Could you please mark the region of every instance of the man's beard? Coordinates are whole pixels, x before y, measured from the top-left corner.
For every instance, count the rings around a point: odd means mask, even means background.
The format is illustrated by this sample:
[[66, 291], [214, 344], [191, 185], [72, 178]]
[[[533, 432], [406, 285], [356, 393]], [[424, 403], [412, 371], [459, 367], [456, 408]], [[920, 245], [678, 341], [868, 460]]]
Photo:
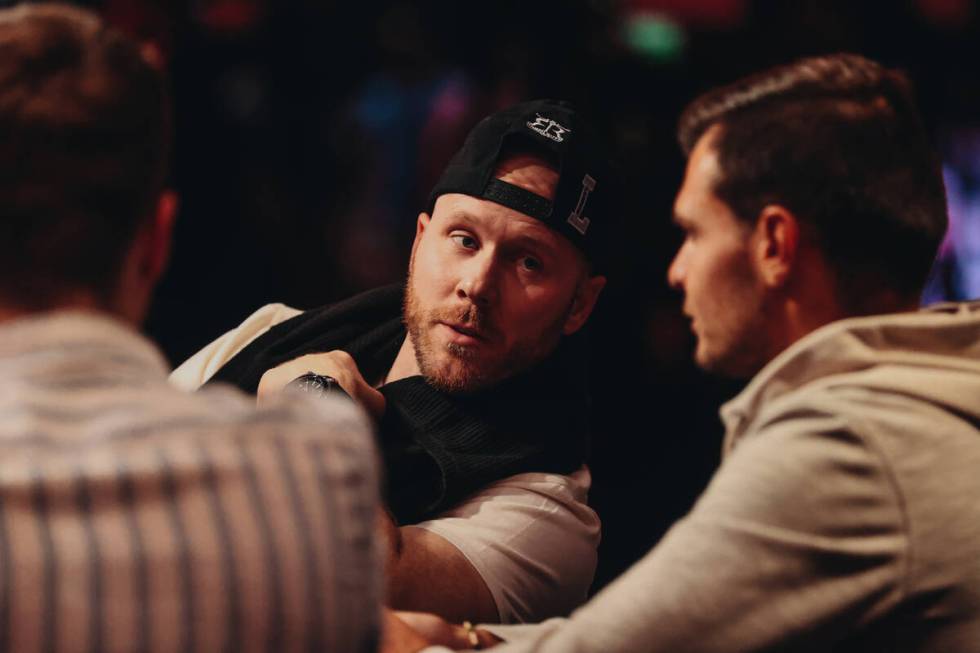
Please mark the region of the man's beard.
[[[404, 318], [420, 372], [429, 384], [444, 392], [452, 394], [468, 394], [487, 388], [528, 369], [551, 354], [558, 345], [562, 327], [571, 309], [565, 311], [533, 341], [516, 342], [510, 350], [491, 357], [481, 346], [469, 347], [455, 343], [437, 344], [432, 337], [432, 327], [439, 322], [464, 325], [494, 340], [499, 339], [500, 331], [486, 311], [471, 303], [455, 308], [443, 308], [424, 311], [413, 291], [413, 281], [410, 274], [404, 302]], [[440, 359], [445, 359], [447, 353], [451, 363], [439, 365]]]

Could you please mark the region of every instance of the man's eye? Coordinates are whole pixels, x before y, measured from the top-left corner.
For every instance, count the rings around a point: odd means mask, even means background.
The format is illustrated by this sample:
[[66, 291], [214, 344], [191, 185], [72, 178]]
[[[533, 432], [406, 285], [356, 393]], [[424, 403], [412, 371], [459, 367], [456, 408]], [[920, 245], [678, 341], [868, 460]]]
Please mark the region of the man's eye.
[[529, 256], [525, 256], [520, 259], [520, 263], [522, 268], [527, 271], [536, 272], [541, 270], [542, 266], [541, 262], [537, 259]]
[[471, 236], [464, 234], [455, 234], [450, 237], [457, 245], [466, 249], [475, 249], [477, 245], [476, 240]]

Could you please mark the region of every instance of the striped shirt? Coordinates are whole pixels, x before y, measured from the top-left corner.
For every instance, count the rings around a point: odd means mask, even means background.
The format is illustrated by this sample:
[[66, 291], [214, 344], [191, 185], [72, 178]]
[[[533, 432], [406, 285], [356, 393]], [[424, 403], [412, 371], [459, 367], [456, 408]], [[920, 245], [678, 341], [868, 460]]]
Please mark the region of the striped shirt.
[[222, 388], [189, 395], [168, 384], [165, 361], [148, 341], [115, 321], [92, 314], [64, 313], [0, 323], [0, 652], [126, 652], [373, 651], [378, 639], [381, 574], [372, 531], [378, 498], [376, 460], [366, 420], [348, 401], [289, 397], [260, 410], [241, 394]]

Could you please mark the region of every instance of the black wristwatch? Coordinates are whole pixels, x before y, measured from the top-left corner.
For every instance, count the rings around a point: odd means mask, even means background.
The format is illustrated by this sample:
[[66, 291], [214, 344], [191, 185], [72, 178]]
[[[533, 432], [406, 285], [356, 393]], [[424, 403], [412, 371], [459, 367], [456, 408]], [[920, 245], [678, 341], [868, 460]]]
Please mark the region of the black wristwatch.
[[300, 376], [288, 383], [286, 387], [289, 389], [302, 391], [320, 397], [328, 395], [336, 395], [350, 398], [349, 396], [338, 383], [335, 378], [327, 375], [323, 375], [310, 371]]

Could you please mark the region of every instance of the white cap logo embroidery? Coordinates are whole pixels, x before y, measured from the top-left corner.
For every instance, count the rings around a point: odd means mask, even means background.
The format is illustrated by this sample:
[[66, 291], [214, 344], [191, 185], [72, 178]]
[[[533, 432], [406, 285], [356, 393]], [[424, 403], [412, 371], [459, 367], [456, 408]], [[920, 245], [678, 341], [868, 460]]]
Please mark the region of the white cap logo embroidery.
[[571, 130], [563, 126], [551, 119], [544, 117], [536, 113], [536, 120], [527, 122], [527, 127], [539, 134], [556, 142], [562, 142], [564, 134], [569, 133]]
[[576, 207], [569, 215], [567, 222], [582, 235], [585, 236], [591, 220], [584, 215], [585, 206], [591, 192], [595, 190], [597, 184], [594, 178], [586, 174], [582, 181], [582, 190]]

